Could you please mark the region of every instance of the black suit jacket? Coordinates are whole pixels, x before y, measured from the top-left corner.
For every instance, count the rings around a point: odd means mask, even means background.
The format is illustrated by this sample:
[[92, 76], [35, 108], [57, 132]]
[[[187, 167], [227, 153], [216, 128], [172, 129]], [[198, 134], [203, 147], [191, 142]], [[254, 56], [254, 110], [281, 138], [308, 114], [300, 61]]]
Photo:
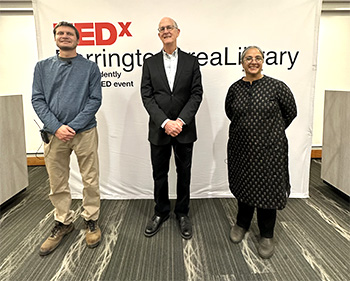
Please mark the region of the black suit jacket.
[[197, 58], [186, 53], [178, 49], [178, 61], [173, 90], [171, 92], [164, 67], [163, 52], [158, 53], [144, 61], [141, 85], [141, 94], [143, 103], [150, 117], [149, 122], [149, 135], [148, 139], [152, 144], [159, 145], [164, 145], [170, 143], [172, 137], [166, 134], [164, 129], [160, 127], [166, 119], [175, 120], [180, 117], [185, 123], [182, 131], [176, 138], [179, 143], [190, 143], [196, 141], [197, 137], [196, 131], [195, 116], [199, 108], [202, 98], [203, 90], [201, 80], [201, 75]]

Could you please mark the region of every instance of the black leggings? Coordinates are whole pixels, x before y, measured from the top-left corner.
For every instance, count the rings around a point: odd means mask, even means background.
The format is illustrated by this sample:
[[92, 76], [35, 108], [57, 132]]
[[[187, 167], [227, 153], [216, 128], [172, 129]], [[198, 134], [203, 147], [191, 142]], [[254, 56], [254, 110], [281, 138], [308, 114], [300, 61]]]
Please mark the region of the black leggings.
[[[277, 209], [265, 209], [257, 208], [257, 219], [261, 237], [272, 238], [274, 234], [274, 230], [277, 214]], [[249, 229], [254, 213], [255, 207], [246, 204], [238, 200], [238, 208], [237, 221], [237, 225], [247, 230]]]

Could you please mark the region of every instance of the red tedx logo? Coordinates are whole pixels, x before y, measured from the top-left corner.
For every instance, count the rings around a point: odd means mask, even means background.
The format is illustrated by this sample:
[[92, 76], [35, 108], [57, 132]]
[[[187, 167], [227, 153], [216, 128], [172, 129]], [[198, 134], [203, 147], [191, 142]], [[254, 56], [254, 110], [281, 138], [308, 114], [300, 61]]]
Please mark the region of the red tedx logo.
[[[85, 23], [74, 23], [74, 25], [78, 30], [80, 35], [80, 39], [79, 46], [83, 46], [106, 45], [111, 45], [115, 43], [118, 37], [122, 37], [126, 35], [128, 37], [132, 37], [132, 35], [128, 29], [130, 28], [131, 22], [122, 23], [124, 22], [118, 22], [121, 31], [118, 33], [117, 27], [113, 24], [108, 22], [95, 22], [97, 23], [90, 22]], [[58, 24], [56, 23], [53, 25], [55, 26]]]

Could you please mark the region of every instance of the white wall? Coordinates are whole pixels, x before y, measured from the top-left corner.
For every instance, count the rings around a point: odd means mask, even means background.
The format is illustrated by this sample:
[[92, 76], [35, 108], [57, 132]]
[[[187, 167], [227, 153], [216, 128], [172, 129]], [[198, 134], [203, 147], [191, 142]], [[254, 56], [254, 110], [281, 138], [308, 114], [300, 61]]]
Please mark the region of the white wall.
[[[0, 18], [0, 95], [15, 94], [22, 94], [24, 103], [26, 142], [27, 153], [33, 153], [37, 151], [41, 143], [37, 126], [33, 120], [35, 119], [40, 122], [32, 108], [30, 100], [33, 69], [37, 60], [36, 36], [33, 15], [19, 15], [1, 13]], [[348, 49], [350, 45], [350, 13], [340, 12], [324, 12], [321, 16], [320, 29], [317, 74], [315, 94], [314, 126], [313, 135], [313, 146], [322, 146], [324, 90], [350, 90], [350, 81], [349, 77], [350, 69], [350, 65], [348, 57]]]
[[313, 138], [312, 142], [313, 146], [322, 146], [323, 126], [323, 120], [324, 98], [325, 90], [350, 90], [350, 66], [349, 57], [350, 35], [350, 12], [324, 12], [321, 14], [320, 27], [318, 61], [316, 80], [314, 114], [314, 123]]
[[37, 52], [35, 28], [33, 15], [12, 15], [0, 14], [0, 32], [1, 36], [0, 41], [0, 95], [19, 94], [23, 94], [26, 144], [27, 153], [35, 152], [39, 149], [41, 142], [37, 126], [34, 122], [34, 118], [40, 122], [31, 106], [31, 87], [34, 67], [38, 59]]

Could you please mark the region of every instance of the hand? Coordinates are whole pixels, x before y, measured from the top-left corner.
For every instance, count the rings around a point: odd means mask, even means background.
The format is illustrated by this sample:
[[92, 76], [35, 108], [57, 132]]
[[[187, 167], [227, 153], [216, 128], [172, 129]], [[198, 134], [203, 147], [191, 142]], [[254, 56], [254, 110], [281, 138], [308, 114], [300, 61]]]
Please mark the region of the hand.
[[177, 119], [176, 121], [179, 125], [181, 128], [182, 128], [184, 124], [182, 120], [181, 122], [181, 119]]
[[64, 142], [66, 142], [72, 139], [76, 134], [76, 133], [73, 129], [66, 125], [62, 125], [55, 133], [55, 136], [59, 139]]
[[182, 132], [182, 127], [183, 125], [181, 121], [179, 120], [175, 120], [177, 121], [169, 120], [164, 127], [166, 134], [171, 135], [169, 136], [175, 137]]

